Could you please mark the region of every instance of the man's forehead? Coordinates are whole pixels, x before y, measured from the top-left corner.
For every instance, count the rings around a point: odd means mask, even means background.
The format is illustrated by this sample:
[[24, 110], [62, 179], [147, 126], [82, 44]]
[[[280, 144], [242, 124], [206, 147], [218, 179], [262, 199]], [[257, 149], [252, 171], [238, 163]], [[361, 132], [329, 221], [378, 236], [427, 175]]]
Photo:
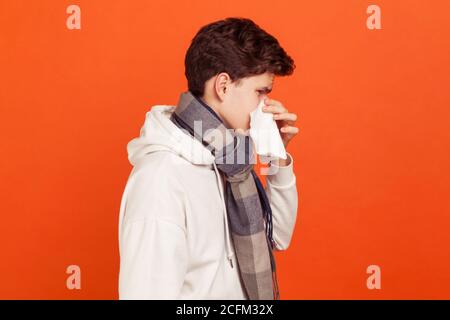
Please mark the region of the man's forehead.
[[275, 77], [273, 74], [265, 73], [266, 74], [262, 74], [258, 81], [257, 80], [259, 86], [266, 86], [271, 87], [273, 83]]
[[275, 76], [274, 74], [266, 72], [266, 73], [261, 74], [248, 77], [241, 79], [249, 88], [263, 89], [265, 88], [270, 89], [272, 88]]

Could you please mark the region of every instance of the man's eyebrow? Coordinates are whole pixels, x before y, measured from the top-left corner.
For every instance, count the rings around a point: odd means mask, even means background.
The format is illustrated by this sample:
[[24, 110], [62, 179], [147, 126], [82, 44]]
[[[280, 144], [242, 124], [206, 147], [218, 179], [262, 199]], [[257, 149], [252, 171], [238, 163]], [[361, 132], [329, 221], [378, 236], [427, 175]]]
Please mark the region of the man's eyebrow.
[[272, 91], [272, 87], [271, 87], [263, 86], [265, 87], [261, 87], [256, 90], [261, 91], [263, 91], [267, 94], [271, 92]]

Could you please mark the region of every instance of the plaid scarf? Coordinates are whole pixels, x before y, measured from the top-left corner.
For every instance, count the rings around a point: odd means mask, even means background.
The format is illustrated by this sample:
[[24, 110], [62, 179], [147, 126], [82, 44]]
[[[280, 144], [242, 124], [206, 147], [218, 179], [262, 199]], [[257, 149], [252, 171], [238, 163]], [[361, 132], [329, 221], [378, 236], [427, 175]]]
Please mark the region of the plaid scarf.
[[261, 182], [253, 169], [254, 157], [254, 145], [250, 136], [241, 134], [227, 128], [223, 122], [210, 106], [205, 103], [198, 97], [188, 91], [181, 93], [177, 107], [171, 117], [172, 122], [189, 133], [211, 151], [215, 158], [215, 163], [220, 172], [225, 175], [225, 200], [231, 233], [238, 263], [239, 271], [248, 299], [253, 300], [266, 300], [279, 299], [275, 262], [273, 253], [274, 243], [272, 236], [272, 213], [267, 195]]

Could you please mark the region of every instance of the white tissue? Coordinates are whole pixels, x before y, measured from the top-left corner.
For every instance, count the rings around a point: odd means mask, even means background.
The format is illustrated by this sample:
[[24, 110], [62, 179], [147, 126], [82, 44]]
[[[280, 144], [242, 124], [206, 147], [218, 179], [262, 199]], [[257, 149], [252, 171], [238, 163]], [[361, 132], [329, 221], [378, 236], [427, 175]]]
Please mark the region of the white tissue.
[[257, 155], [268, 157], [273, 157], [285, 159], [287, 158], [286, 151], [278, 128], [272, 113], [263, 112], [262, 108], [264, 105], [264, 99], [261, 99], [256, 109], [250, 113], [250, 128], [249, 133], [254, 143]]

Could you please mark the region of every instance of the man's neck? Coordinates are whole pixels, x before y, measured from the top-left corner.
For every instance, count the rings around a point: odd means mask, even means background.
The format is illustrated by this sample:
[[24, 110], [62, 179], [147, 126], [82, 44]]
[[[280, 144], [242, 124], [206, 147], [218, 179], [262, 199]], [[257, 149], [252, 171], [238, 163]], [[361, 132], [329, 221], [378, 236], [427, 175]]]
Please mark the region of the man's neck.
[[227, 128], [231, 128], [230, 127], [228, 123], [221, 115], [217, 107], [216, 108], [216, 103], [211, 99], [205, 95], [201, 96], [197, 96], [201, 101], [212, 109], [222, 121]]

